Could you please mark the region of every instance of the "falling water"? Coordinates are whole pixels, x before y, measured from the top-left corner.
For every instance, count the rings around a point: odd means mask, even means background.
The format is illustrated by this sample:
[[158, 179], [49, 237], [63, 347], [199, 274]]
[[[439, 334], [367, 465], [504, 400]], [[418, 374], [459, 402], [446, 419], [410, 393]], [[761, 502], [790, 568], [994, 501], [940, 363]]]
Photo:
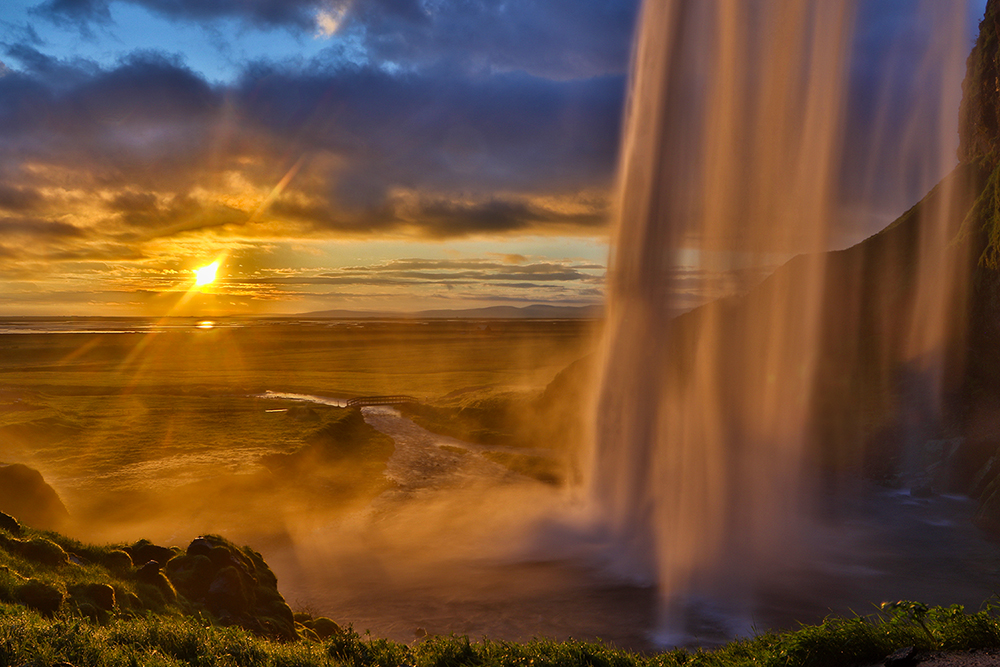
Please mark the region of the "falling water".
[[[658, 586], [666, 629], [681, 630], [691, 609], [706, 604], [734, 618], [750, 615], [757, 586], [805, 555], [805, 539], [823, 481], [819, 463], [839, 456], [816, 453], [817, 406], [830, 398], [816, 394], [830, 360], [823, 356], [828, 323], [858, 320], [867, 287], [832, 284], [828, 274], [844, 142], [850, 53], [856, 7], [850, 2], [791, 0], [776, 2], [728, 2], [724, 0], [647, 0], [642, 11], [619, 172], [618, 219], [609, 274], [609, 311], [590, 473], [590, 494], [615, 547], [615, 569]], [[917, 246], [915, 281], [903, 308], [883, 308], [884, 327], [906, 329], [850, 361], [897, 373], [899, 364], [919, 358], [918, 373], [936, 387], [942, 375], [939, 348], [950, 334], [946, 312], [957, 294], [941, 249], [948, 245], [951, 198], [946, 191], [924, 216]], [[733, 292], [750, 268], [774, 267], [795, 257], [743, 298], [719, 299], [677, 318], [692, 299]], [[933, 144], [929, 172], [935, 180], [955, 157]], [[967, 49], [960, 18], [945, 40], [951, 53]], [[929, 97], [956, 83], [941, 75]], [[940, 15], [964, 16], [954, 3]], [[852, 369], [836, 369], [849, 384]], [[934, 387], [917, 393], [937, 398]]]

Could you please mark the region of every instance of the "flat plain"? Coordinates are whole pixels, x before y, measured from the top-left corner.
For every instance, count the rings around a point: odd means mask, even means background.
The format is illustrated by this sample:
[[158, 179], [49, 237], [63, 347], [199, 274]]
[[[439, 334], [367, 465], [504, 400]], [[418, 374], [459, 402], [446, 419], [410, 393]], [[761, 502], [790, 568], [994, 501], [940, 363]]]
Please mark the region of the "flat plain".
[[276, 513], [312, 511], [321, 506], [343, 503], [353, 489], [365, 488], [361, 503], [384, 485], [379, 461], [354, 459], [350, 465], [318, 471], [314, 479], [281, 480], [260, 465], [267, 455], [292, 453], [314, 440], [317, 432], [345, 411], [327, 405], [270, 397], [267, 392], [341, 399], [366, 395], [407, 394], [428, 405], [464, 391], [540, 393], [561, 369], [594, 349], [597, 324], [581, 320], [392, 320], [366, 321], [271, 319], [201, 320], [186, 318], [163, 320], [83, 318], [11, 319], [0, 323], [0, 462], [24, 463], [41, 471], [79, 522], [76, 532], [89, 539], [132, 539], [138, 530], [146, 537], [170, 537], [181, 531], [264, 528]]

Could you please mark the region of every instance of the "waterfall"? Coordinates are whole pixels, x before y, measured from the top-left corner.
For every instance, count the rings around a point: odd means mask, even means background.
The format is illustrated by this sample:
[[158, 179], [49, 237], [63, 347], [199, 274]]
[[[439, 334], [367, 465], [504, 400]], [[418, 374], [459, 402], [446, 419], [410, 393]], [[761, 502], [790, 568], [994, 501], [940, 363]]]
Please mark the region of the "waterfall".
[[[620, 158], [616, 225], [608, 276], [608, 313], [589, 471], [589, 497], [614, 545], [616, 570], [659, 587], [665, 627], [679, 629], [691, 605], [708, 598], [729, 615], [750, 615], [756, 590], [771, 574], [806, 556], [806, 535], [824, 479], [821, 467], [840, 456], [816, 452], [817, 406], [827, 401], [834, 384], [850, 384], [852, 368], [830, 369], [828, 325], [867, 317], [863, 266], [830, 271], [848, 108], [850, 58], [857, 6], [824, 0], [742, 1], [710, 0], [647, 0], [641, 13]], [[957, 291], [945, 274], [957, 270], [941, 257], [955, 228], [948, 191], [922, 215], [910, 292], [879, 315], [887, 331], [900, 327], [900, 333], [850, 357], [855, 364], [874, 360], [883, 381], [911, 360], [934, 387], [917, 393], [937, 401], [942, 341], [950, 334], [948, 315]], [[955, 162], [950, 137], [929, 149], [935, 160], [929, 174]], [[948, 50], [966, 49], [961, 20], [952, 19]], [[936, 80], [933, 96], [955, 82]], [[953, 2], [942, 14], [965, 15]], [[788, 261], [758, 285], [757, 277]], [[699, 300], [708, 302], [677, 318]]]

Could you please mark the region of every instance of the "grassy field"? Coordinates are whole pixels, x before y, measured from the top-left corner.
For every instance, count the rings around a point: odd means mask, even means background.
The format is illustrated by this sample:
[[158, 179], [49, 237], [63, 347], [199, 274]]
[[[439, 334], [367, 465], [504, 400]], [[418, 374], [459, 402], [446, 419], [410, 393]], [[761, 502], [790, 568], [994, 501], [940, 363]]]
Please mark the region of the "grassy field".
[[904, 646], [921, 651], [987, 649], [1000, 646], [1000, 624], [993, 613], [967, 614], [961, 609], [931, 608], [919, 623], [907, 617], [884, 616], [832, 620], [788, 633], [768, 633], [709, 651], [674, 650], [652, 655], [639, 655], [599, 643], [536, 641], [521, 643], [488, 640], [472, 641], [465, 637], [430, 637], [410, 645], [363, 636], [347, 628], [325, 639], [306, 638], [288, 643], [260, 638], [241, 628], [216, 626], [192, 617], [131, 616], [98, 623], [66, 613], [49, 619], [19, 606], [0, 604], [0, 665], [50, 665], [68, 663], [78, 667], [130, 667], [136, 665], [220, 667], [302, 667], [319, 666], [386, 667], [732, 667], [751, 665], [766, 667], [851, 667], [876, 664]]

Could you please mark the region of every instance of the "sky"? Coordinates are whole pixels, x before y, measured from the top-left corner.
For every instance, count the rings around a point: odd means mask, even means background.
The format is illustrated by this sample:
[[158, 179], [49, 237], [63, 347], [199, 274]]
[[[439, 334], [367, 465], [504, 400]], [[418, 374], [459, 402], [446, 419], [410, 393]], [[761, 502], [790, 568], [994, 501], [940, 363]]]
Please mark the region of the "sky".
[[[603, 302], [618, 146], [638, 0], [1, 0], [0, 5], [0, 315], [159, 315], [287, 314], [332, 309], [405, 311], [541, 303], [576, 306]], [[876, 155], [904, 155], [921, 125], [890, 121], [910, 114], [923, 84], [936, 23], [914, 11], [915, 0], [861, 0], [853, 49], [839, 245], [857, 242], [906, 209], [939, 174], [901, 177], [873, 188], [871, 174], [889, 170]], [[217, 282], [193, 290], [195, 269], [219, 260]], [[986, 0], [968, 0], [968, 48]], [[958, 108], [957, 84], [944, 102], [931, 109]]]

